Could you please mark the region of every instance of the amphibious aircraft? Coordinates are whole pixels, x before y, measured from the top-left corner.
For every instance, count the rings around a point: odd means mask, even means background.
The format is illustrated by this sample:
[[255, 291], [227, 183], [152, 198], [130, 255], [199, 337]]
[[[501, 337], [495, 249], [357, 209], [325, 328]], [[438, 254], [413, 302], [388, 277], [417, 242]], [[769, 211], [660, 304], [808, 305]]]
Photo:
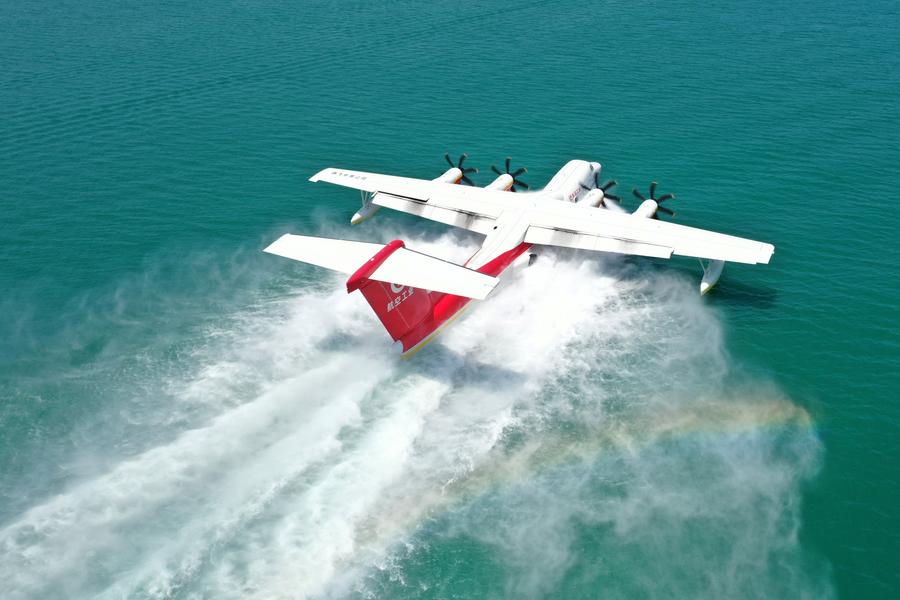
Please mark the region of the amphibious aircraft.
[[409, 357], [426, 344], [474, 299], [484, 300], [497, 285], [499, 275], [516, 261], [533, 260], [532, 246], [553, 246], [668, 259], [674, 255], [699, 258], [704, 272], [699, 291], [704, 294], [718, 281], [726, 261], [767, 264], [774, 251], [774, 245], [661, 221], [658, 213], [675, 214], [662, 203], [675, 197], [671, 194], [656, 195], [657, 182], [650, 183], [648, 198], [634, 188], [633, 193], [642, 203], [630, 214], [610, 190], [617, 182], [600, 183], [601, 164], [574, 159], [561, 168], [540, 192], [511, 193], [530, 189], [520, 178], [527, 169], [511, 170], [511, 159], [506, 159], [505, 172], [492, 165], [497, 177], [484, 188], [475, 187], [468, 175], [478, 170], [464, 165], [465, 153], [456, 164], [445, 154], [450, 167], [437, 179], [427, 180], [334, 168], [323, 169], [310, 179], [361, 190], [362, 206], [352, 217], [351, 224], [360, 223], [385, 207], [485, 235], [481, 248], [461, 266], [408, 248], [401, 239], [382, 244], [286, 234], [265, 248], [266, 252], [350, 274], [346, 284], [348, 294], [359, 289], [394, 340], [402, 343], [403, 357]]

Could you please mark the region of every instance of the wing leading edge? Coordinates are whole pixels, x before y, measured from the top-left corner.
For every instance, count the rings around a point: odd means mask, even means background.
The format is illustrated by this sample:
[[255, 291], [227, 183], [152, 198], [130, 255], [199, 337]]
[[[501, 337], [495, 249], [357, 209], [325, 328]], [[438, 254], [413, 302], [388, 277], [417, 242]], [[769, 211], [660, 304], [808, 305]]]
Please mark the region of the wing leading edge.
[[[706, 259], [753, 264], [767, 264], [774, 252], [774, 246], [770, 244], [672, 223], [580, 205], [560, 202], [554, 204], [544, 203], [532, 211], [530, 217], [531, 226], [525, 240], [569, 247], [599, 250], [668, 258], [672, 254]], [[537, 241], [543, 238], [549, 241]]]
[[446, 224], [485, 234], [492, 229], [494, 222], [510, 203], [504, 192], [435, 181], [332, 168], [326, 168], [309, 179], [313, 182], [323, 181], [360, 190], [373, 194], [371, 203]]
[[328, 168], [311, 177], [311, 182], [324, 181], [373, 193], [373, 203], [421, 217], [485, 234], [489, 233], [505, 210], [525, 213], [529, 224], [524, 241], [537, 244], [664, 258], [677, 255], [732, 262], [768, 264], [775, 247], [770, 244], [700, 229], [562, 201], [536, 193], [512, 194], [502, 191], [358, 171]]

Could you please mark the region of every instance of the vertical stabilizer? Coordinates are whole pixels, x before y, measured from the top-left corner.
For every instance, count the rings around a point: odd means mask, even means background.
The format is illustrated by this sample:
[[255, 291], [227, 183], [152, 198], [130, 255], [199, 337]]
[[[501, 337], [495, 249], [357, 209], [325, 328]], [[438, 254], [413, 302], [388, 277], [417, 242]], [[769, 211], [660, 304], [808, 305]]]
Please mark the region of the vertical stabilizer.
[[399, 340], [422, 322], [431, 317], [433, 307], [431, 297], [428, 291], [417, 288], [378, 281], [369, 280], [359, 288], [394, 341]]
[[[401, 341], [405, 352], [417, 345], [470, 299], [483, 299], [494, 289], [499, 279], [454, 263], [407, 249], [401, 240], [395, 240], [384, 245], [361, 242], [285, 234], [266, 248], [266, 252], [351, 274], [346, 283], [348, 293], [359, 290], [366, 299], [393, 339]], [[446, 299], [452, 298], [453, 310], [448, 311]], [[446, 301], [436, 311], [435, 306], [442, 298]]]

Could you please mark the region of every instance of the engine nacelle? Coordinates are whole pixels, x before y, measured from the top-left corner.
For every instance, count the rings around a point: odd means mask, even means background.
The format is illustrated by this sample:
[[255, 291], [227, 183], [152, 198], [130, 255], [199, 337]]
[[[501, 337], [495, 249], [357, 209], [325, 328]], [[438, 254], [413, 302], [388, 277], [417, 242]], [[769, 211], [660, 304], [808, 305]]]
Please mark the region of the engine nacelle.
[[458, 183], [461, 181], [463, 174], [460, 168], [454, 167], [449, 169], [440, 176], [433, 180], [438, 182], [453, 183]]
[[485, 189], [508, 191], [512, 186], [514, 182], [514, 178], [509, 174], [504, 173], [499, 176], [489, 184], [485, 186]]
[[604, 204], [604, 194], [602, 190], [596, 188], [588, 191], [577, 201], [577, 204], [595, 207], [599, 207]]
[[652, 218], [656, 214], [658, 207], [657, 201], [647, 199], [633, 212], [633, 216], [645, 218]]
[[624, 214], [628, 214], [628, 211], [623, 208], [618, 202], [607, 197], [604, 202], [603, 206], [608, 210], [619, 213]]

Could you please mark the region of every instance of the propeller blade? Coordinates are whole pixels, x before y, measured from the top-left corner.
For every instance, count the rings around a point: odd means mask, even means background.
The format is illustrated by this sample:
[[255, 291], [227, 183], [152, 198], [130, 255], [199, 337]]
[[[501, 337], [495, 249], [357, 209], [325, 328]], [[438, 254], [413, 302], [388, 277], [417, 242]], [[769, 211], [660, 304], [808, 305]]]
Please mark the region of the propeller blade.
[[469, 167], [461, 169], [463, 173], [477, 173], [479, 172], [477, 168], [473, 167]]
[[505, 162], [505, 167], [506, 173], [509, 173], [510, 171], [511, 157], [506, 157]]
[[473, 186], [474, 186], [474, 184], [472, 180], [467, 177], [468, 176], [463, 175], [461, 179], [462, 182], [468, 185]]
[[588, 191], [591, 189], [590, 187], [585, 185], [581, 183], [580, 182], [580, 187], [585, 190]]
[[513, 188], [517, 185], [521, 186], [524, 189], [530, 189], [530, 187], [527, 183], [517, 180], [515, 180], [513, 184]]
[[502, 175], [503, 174], [495, 165], [491, 165], [491, 169], [498, 175]]
[[656, 211], [660, 211], [665, 213], [671, 216], [675, 216], [675, 212], [663, 206], [658, 206]]
[[657, 181], [652, 181], [649, 188], [650, 199], [655, 199], [655, 193], [657, 185]]
[[449, 153], [445, 153], [444, 157], [445, 159], [451, 167], [455, 167], [456, 166], [451, 159]]
[[463, 168], [462, 166], [464, 162], [468, 155], [466, 153], [462, 153], [460, 157], [458, 162], [456, 166], [462, 170]]
[[634, 196], [643, 201], [647, 199], [635, 188], [633, 188], [632, 192]]
[[511, 173], [510, 174], [514, 177], [512, 178], [516, 178], [525, 173], [527, 173], [527, 168], [518, 168], [515, 172]]
[[675, 197], [675, 195], [670, 193], [668, 193], [663, 195], [659, 198], [655, 200], [659, 203], [660, 203], [667, 200], [676, 198]]
[[605, 192], [612, 187], [616, 186], [618, 181], [614, 180], [610, 180], [601, 186], [601, 190]]
[[621, 200], [618, 196], [611, 194], [604, 194], [604, 198], [613, 200], [617, 202], [621, 202]]

